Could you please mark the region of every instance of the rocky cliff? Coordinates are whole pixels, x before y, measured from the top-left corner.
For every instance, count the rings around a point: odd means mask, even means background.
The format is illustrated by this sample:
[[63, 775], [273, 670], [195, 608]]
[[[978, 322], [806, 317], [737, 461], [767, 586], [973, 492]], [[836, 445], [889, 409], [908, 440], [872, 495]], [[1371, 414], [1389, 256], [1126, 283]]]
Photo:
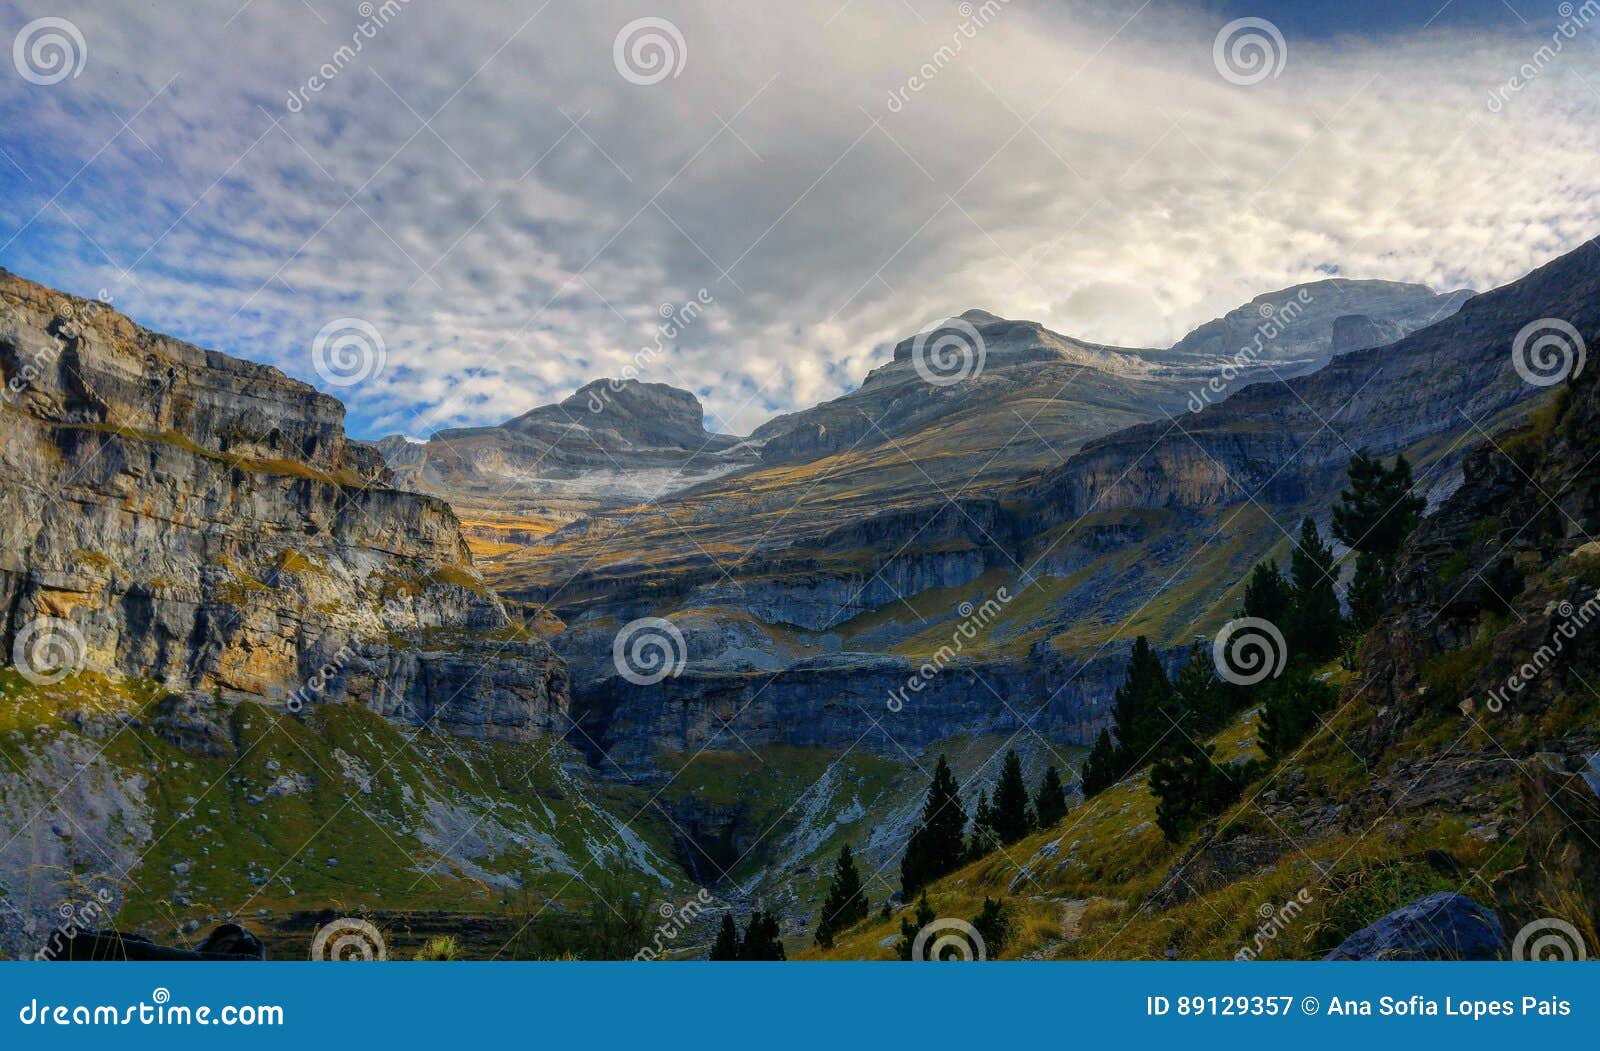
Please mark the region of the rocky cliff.
[[179, 694], [267, 700], [291, 707], [345, 698], [406, 722], [430, 721], [470, 735], [524, 740], [562, 723], [566, 704], [565, 668], [543, 643], [524, 636], [475, 572], [452, 510], [442, 500], [396, 490], [377, 450], [345, 437], [341, 403], [277, 371], [149, 332], [98, 303], [66, 296], [0, 271], [0, 369], [5, 385], [0, 453], [0, 640], [18, 668], [45, 678], [67, 668], [154, 681]]

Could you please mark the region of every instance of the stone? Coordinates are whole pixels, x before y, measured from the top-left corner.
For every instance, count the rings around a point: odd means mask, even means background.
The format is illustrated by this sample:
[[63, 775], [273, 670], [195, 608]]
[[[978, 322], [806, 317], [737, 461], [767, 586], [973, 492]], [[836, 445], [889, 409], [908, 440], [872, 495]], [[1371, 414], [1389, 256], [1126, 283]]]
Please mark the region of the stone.
[[1324, 959], [1331, 960], [1495, 960], [1503, 957], [1506, 945], [1505, 935], [1498, 915], [1462, 894], [1451, 892], [1437, 892], [1394, 911], [1350, 936]]

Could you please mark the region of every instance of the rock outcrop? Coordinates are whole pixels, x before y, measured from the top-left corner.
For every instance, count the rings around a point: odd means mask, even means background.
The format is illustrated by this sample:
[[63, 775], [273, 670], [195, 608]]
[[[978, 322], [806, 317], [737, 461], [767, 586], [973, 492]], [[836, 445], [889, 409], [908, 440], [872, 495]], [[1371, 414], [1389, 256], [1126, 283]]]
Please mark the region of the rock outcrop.
[[376, 449], [345, 437], [341, 403], [275, 370], [149, 332], [100, 304], [64, 295], [0, 271], [0, 370], [5, 384], [0, 453], [0, 643], [24, 673], [47, 674], [65, 667], [156, 681], [174, 692], [300, 704], [347, 698], [404, 720], [436, 719], [463, 733], [521, 740], [560, 724], [566, 706], [565, 671], [545, 644], [525, 637], [473, 568], [455, 516], [442, 500], [395, 489]]

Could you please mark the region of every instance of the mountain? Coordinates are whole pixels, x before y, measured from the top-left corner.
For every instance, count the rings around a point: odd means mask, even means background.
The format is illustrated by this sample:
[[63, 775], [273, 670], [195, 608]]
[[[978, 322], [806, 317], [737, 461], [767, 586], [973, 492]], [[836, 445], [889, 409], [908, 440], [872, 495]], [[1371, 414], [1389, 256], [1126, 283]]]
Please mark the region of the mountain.
[[[1169, 352], [1177, 360], [1197, 362], [1231, 359], [1240, 354], [1273, 367], [1277, 375], [1287, 377], [1318, 369], [1335, 355], [1385, 344], [1451, 316], [1474, 294], [1468, 289], [1439, 294], [1424, 285], [1372, 280], [1349, 280], [1340, 278], [1307, 283], [1264, 294], [1214, 320], [1201, 325], [1174, 345]], [[1264, 330], [1266, 322], [1276, 323]]]
[[736, 437], [710, 433], [704, 426], [704, 408], [694, 394], [665, 385], [629, 379], [592, 381], [560, 403], [537, 408], [497, 426], [440, 430], [424, 443], [393, 435], [377, 443], [400, 487], [448, 498], [464, 519], [467, 531], [481, 552], [492, 554], [508, 545], [525, 544], [578, 517], [655, 499], [758, 463], [754, 448]]

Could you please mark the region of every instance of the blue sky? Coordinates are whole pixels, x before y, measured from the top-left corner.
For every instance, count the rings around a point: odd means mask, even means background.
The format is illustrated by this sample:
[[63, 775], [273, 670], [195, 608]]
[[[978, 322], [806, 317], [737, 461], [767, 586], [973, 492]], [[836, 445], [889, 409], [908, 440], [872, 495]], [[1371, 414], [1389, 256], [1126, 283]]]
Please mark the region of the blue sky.
[[[0, 0], [0, 41], [20, 46], [0, 68], [0, 264], [37, 281], [109, 300], [147, 326], [275, 366], [342, 397], [358, 436], [496, 422], [625, 370], [698, 392], [714, 429], [745, 432], [770, 415], [838, 395], [887, 359], [887, 345], [928, 323], [975, 305], [1095, 341], [1157, 347], [1259, 293], [1329, 273], [1482, 288], [1509, 280], [1600, 231], [1600, 6], [1491, 0], [1210, 4], [880, 0], [726, 4], [484, 0], [450, 6], [403, 0], [372, 8], [330, 0], [206, 0], [175, 7]], [[1228, 69], [1218, 39], [1236, 18], [1270, 22], [1266, 70]], [[683, 331], [661, 333], [662, 317], [693, 298], [709, 304]], [[28, 47], [54, 35], [70, 55], [65, 73]], [[1560, 34], [1560, 53], [1536, 54]]]

